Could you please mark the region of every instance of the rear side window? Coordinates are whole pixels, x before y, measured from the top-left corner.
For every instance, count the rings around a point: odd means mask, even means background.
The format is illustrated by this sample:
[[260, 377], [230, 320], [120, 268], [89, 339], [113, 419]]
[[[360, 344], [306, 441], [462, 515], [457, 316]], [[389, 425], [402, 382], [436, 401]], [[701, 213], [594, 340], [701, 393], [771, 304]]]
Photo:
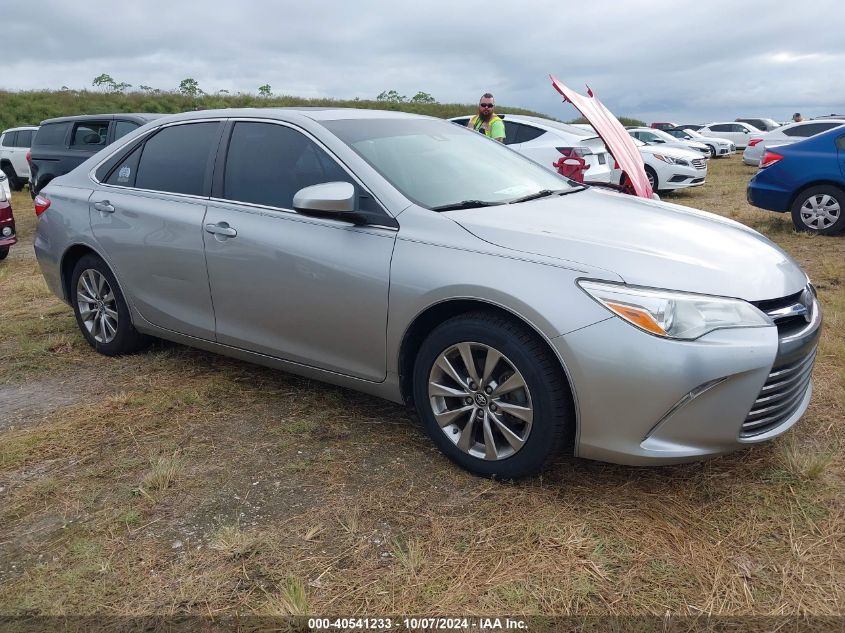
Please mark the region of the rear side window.
[[108, 122], [85, 122], [75, 124], [73, 130], [71, 138], [71, 147], [80, 148], [93, 148], [105, 146], [108, 132]]
[[519, 128], [517, 134], [516, 142], [519, 143], [527, 142], [535, 139], [544, 134], [546, 131], [535, 127], [523, 124]]
[[713, 131], [720, 132], [727, 132], [732, 131], [733, 126], [725, 124], [718, 124], [716, 125], [712, 125], [709, 129]]
[[839, 150], [845, 150], [845, 135], [840, 135], [842, 136], [837, 137], [836, 142], [835, 140], [836, 145]]
[[137, 188], [166, 192], [194, 195], [203, 195], [207, 188], [205, 185], [212, 148], [216, 148], [218, 138], [219, 122], [207, 122], [166, 127], [145, 143], [137, 169], [135, 184]]
[[63, 146], [65, 143], [65, 138], [70, 125], [69, 121], [60, 123], [49, 123], [41, 126], [37, 132], [32, 145], [39, 146]]
[[355, 184], [346, 172], [327, 154], [304, 134], [284, 126], [266, 123], [238, 122], [234, 127], [229, 145], [225, 169], [223, 197], [230, 200], [288, 209], [293, 209], [293, 197], [301, 188], [322, 183], [340, 181]]
[[134, 187], [135, 185], [139, 162], [143, 146], [139, 146], [121, 161], [112, 171], [105, 184], [127, 187]]
[[504, 142], [507, 145], [513, 144], [518, 142], [517, 139], [520, 130], [523, 126], [519, 124], [509, 121], [504, 121], [506, 136]]
[[806, 138], [837, 127], [841, 123], [812, 123], [785, 130], [783, 132], [786, 136], [801, 137]]
[[3, 135], [2, 144], [0, 144], [4, 147], [15, 147], [15, 141], [17, 132], [8, 132]]
[[15, 147], [22, 148], [30, 148], [34, 131], [32, 130], [19, 130], [17, 133], [17, 137], [15, 143]]
[[114, 140], [121, 138], [126, 135], [138, 128], [139, 124], [131, 121], [121, 120], [117, 120], [115, 123], [115, 129]]

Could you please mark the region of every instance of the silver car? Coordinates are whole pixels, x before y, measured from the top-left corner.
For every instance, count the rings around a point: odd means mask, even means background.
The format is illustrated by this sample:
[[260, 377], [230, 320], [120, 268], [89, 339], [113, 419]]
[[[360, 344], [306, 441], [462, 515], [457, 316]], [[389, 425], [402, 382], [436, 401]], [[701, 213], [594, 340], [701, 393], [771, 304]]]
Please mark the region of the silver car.
[[671, 463], [721, 454], [775, 437], [794, 425], [808, 406], [821, 314], [810, 280], [787, 254], [757, 233], [733, 221], [696, 210], [576, 185], [496, 142], [446, 121], [395, 112], [308, 108], [224, 110], [187, 113], [153, 121], [52, 182], [35, 201], [39, 219], [34, 249], [49, 288], [72, 306], [83, 337], [103, 355], [136, 352], [155, 336], [315, 378], [414, 406], [435, 444], [454, 462], [480, 475], [515, 478], [538, 472], [562, 453], [628, 464]]

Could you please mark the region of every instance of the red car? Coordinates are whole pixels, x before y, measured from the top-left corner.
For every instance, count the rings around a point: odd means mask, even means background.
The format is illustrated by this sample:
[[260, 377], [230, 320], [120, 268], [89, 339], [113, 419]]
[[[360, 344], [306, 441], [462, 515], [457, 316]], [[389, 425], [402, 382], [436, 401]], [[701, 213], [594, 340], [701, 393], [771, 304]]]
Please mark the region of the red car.
[[8, 254], [10, 246], [17, 242], [14, 219], [12, 211], [10, 195], [5, 176], [0, 173], [0, 260], [5, 259]]

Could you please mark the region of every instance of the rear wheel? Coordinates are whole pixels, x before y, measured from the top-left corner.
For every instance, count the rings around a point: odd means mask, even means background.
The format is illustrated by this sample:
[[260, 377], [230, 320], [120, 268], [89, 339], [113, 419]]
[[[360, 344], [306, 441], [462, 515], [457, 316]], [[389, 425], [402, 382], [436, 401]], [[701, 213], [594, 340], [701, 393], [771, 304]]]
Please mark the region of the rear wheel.
[[838, 233], [845, 229], [845, 191], [832, 185], [819, 185], [807, 189], [799, 194], [796, 198], [791, 209], [792, 220], [796, 230], [824, 235], [830, 235]]
[[434, 443], [455, 463], [478, 475], [511, 479], [525, 477], [541, 471], [559, 454], [573, 424], [569, 392], [559, 363], [535, 333], [522, 324], [497, 315], [477, 312], [451, 318], [433, 330], [421, 347], [415, 362], [413, 378], [414, 399], [417, 411]]
[[133, 353], [147, 346], [151, 339], [139, 333], [132, 324], [127, 304], [112, 272], [101, 258], [92, 254], [82, 256], [72, 272], [70, 288], [72, 303], [78, 325], [84, 337], [99, 353], [110, 356]]
[[13, 167], [9, 164], [5, 164], [1, 167], [3, 172], [7, 177], [9, 182], [9, 186], [12, 191], [20, 191], [23, 187], [24, 181], [19, 178], [18, 177]]

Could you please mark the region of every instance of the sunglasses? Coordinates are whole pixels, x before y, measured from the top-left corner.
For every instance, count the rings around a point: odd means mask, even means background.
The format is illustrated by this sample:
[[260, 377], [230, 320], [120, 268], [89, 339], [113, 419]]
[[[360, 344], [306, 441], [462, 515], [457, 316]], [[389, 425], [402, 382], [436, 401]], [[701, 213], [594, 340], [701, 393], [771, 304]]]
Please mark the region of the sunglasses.
[[484, 108], [490, 108], [494, 107], [494, 104], [490, 103], [481, 103], [480, 102], [479, 107]]

